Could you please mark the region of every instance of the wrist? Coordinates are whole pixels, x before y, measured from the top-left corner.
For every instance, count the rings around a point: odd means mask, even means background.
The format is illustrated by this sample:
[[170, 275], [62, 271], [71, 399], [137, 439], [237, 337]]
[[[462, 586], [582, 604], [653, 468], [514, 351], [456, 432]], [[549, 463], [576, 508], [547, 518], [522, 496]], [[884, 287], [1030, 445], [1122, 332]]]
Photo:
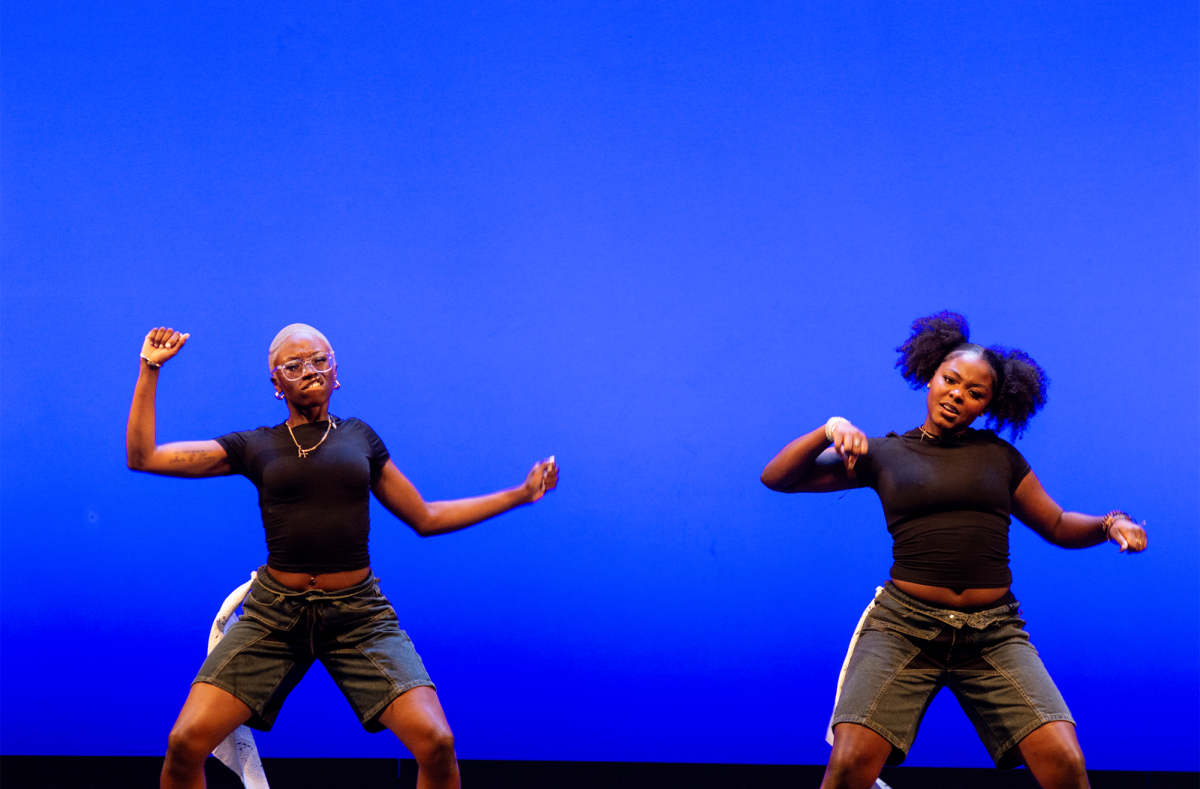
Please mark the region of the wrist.
[[538, 492], [536, 488], [528, 480], [513, 491], [516, 495], [516, 501], [510, 506], [520, 506], [530, 504], [536, 501]]
[[1127, 520], [1133, 523], [1133, 519], [1129, 514], [1119, 510], [1112, 510], [1105, 515], [1101, 520], [1101, 524], [1103, 535], [1106, 541], [1111, 541], [1111, 530], [1114, 524], [1120, 520]]
[[155, 362], [151, 360], [143, 354], [139, 354], [141, 360], [144, 364], [144, 366], [149, 368], [155, 370], [161, 369], [162, 363]]
[[829, 418], [825, 425], [824, 432], [826, 441], [833, 444], [834, 438], [834, 431], [840, 424], [849, 424], [849, 420], [839, 416], [834, 416]]

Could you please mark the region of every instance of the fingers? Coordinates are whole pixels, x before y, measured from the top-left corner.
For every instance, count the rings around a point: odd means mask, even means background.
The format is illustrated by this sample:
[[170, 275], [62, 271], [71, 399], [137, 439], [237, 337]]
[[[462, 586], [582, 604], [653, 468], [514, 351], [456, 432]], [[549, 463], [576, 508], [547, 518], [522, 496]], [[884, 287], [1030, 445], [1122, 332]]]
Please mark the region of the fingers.
[[161, 342], [161, 347], [168, 349], [172, 349], [182, 345], [190, 335], [186, 335], [168, 328], [164, 330]]
[[859, 449], [861, 443], [861, 438], [853, 436], [846, 436], [844, 440], [840, 442], [839, 452], [847, 469], [852, 470], [857, 460], [857, 455], [862, 453]]
[[556, 488], [558, 479], [558, 468], [553, 456], [534, 464], [527, 477], [525, 485], [531, 496], [530, 501], [537, 501], [547, 492]]
[[1121, 521], [1114, 524], [1110, 531], [1111, 537], [1118, 545], [1121, 552], [1139, 553], [1145, 550], [1147, 546], [1147, 539], [1143, 524], [1136, 524], [1130, 521]]
[[169, 327], [157, 327], [150, 330], [146, 336], [142, 348], [141, 355], [151, 367], [161, 367], [163, 363], [172, 358], [183, 347], [190, 335], [186, 333], [181, 333]]
[[558, 468], [554, 456], [552, 456], [540, 463], [541, 469], [543, 490], [549, 491], [556, 488], [558, 479]]
[[1128, 541], [1118, 529], [1114, 537], [1114, 541], [1118, 544], [1120, 552], [1124, 552], [1128, 549], [1129, 545]]
[[838, 425], [834, 430], [834, 440], [833, 445], [835, 450], [842, 459], [848, 471], [853, 469], [859, 456], [865, 454], [868, 449], [868, 441], [866, 435], [860, 430], [847, 422]]
[[169, 328], [158, 327], [151, 330], [146, 337], [146, 342], [152, 347], [157, 349], [170, 347], [181, 335], [173, 329]]

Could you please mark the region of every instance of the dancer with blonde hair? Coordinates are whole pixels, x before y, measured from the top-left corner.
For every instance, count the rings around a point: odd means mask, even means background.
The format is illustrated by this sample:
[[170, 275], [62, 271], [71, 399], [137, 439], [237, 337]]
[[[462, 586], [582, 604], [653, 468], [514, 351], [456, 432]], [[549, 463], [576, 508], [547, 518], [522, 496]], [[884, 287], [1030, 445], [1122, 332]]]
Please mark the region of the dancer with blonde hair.
[[241, 474], [257, 486], [269, 555], [243, 602], [244, 616], [230, 628], [203, 663], [170, 735], [161, 781], [163, 789], [203, 788], [206, 756], [241, 724], [268, 731], [286, 697], [316, 659], [322, 661], [368, 731], [391, 730], [412, 753], [418, 764], [418, 786], [424, 789], [450, 789], [460, 786], [453, 736], [428, 673], [369, 567], [369, 495], [422, 536], [453, 532], [541, 498], [557, 486], [558, 470], [553, 458], [536, 463], [521, 485], [480, 497], [427, 503], [393, 463], [382, 441], [364, 421], [331, 415], [329, 401], [340, 385], [333, 348], [323, 334], [306, 324], [293, 324], [280, 331], [269, 347], [270, 381], [289, 414], [283, 423], [208, 440], [156, 443], [155, 392], [161, 368], [183, 348], [189, 336], [169, 328], [155, 328], [146, 335], [127, 430], [127, 458], [130, 469], [167, 476], [202, 477]]

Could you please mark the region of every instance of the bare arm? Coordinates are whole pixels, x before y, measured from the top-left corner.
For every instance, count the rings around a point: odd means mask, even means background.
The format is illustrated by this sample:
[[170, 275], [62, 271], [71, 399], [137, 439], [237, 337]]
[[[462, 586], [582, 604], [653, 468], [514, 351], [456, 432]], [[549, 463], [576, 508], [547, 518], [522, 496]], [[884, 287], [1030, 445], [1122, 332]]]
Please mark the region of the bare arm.
[[558, 471], [556, 464], [550, 459], [535, 464], [522, 485], [481, 496], [447, 501], [425, 502], [415, 487], [389, 459], [379, 479], [371, 488], [375, 496], [386, 508], [423, 537], [447, 533], [470, 526], [524, 504], [534, 503], [556, 487]]
[[[1048, 494], [1032, 470], [1020, 483], [1013, 497], [1013, 514], [1050, 543], [1065, 548], [1084, 548], [1106, 542], [1102, 517], [1075, 512], [1065, 512]], [[1142, 527], [1125, 518], [1118, 518], [1109, 529], [1108, 539], [1117, 543], [1121, 551], [1140, 552], [1146, 548], [1146, 534]]]
[[190, 336], [158, 327], [148, 334], [143, 345], [139, 376], [136, 384], [127, 427], [127, 463], [130, 469], [167, 476], [194, 477], [217, 476], [228, 472], [230, 467], [225, 450], [215, 441], [187, 441], [156, 445], [155, 393], [161, 365], [176, 354]]
[[768, 463], [761, 475], [761, 481], [770, 489], [786, 493], [807, 492], [829, 492], [859, 487], [854, 467], [858, 456], [867, 452], [868, 442], [864, 433], [845, 420], [833, 429], [833, 442], [827, 440], [825, 426], [820, 427], [790, 442]]

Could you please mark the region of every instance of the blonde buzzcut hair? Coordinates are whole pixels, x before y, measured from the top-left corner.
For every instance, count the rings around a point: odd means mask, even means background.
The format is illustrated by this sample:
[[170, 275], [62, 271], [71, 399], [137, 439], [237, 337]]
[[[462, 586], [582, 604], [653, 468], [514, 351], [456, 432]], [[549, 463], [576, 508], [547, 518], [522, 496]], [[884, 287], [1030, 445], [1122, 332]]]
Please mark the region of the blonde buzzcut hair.
[[275, 356], [279, 348], [288, 337], [295, 333], [302, 332], [311, 334], [323, 341], [332, 350], [332, 346], [323, 333], [308, 324], [298, 323], [293, 323], [280, 330], [272, 341], [269, 347], [268, 360], [269, 371], [275, 369]]

